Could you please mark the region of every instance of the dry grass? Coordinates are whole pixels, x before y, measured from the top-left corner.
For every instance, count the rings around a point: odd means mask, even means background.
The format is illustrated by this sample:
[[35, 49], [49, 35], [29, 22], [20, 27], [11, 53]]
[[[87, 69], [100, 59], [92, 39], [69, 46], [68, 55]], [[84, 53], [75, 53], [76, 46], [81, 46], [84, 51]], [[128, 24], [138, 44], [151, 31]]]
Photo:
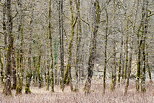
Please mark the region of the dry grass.
[[[102, 85], [98, 84], [93, 84], [92, 87], [92, 91], [90, 95], [85, 96], [82, 90], [82, 88], [78, 93], [70, 92], [70, 87], [66, 87], [65, 91], [63, 92], [62, 93], [59, 87], [56, 87], [54, 94], [49, 91], [46, 91], [45, 88], [39, 89], [37, 87], [33, 87], [32, 90], [33, 93], [28, 95], [24, 94], [17, 96], [13, 95], [12, 97], [7, 97], [2, 94], [2, 90], [0, 90], [0, 103], [154, 103], [154, 86], [149, 84], [147, 86], [147, 92], [144, 94], [135, 92], [135, 85], [133, 84], [130, 85], [129, 90], [127, 95], [125, 97], [123, 94], [124, 87], [123, 86], [119, 87], [113, 92], [112, 93], [109, 89], [107, 90], [105, 95], [102, 95]], [[13, 93], [14, 95], [14, 92]]]

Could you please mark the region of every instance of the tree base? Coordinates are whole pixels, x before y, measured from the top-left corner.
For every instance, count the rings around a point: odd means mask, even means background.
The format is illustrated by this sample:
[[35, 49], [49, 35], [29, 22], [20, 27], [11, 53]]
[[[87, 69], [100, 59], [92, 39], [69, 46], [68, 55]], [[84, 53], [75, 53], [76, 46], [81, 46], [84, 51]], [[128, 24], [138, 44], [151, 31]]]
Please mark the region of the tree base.
[[31, 91], [29, 87], [25, 87], [25, 94], [31, 94]]

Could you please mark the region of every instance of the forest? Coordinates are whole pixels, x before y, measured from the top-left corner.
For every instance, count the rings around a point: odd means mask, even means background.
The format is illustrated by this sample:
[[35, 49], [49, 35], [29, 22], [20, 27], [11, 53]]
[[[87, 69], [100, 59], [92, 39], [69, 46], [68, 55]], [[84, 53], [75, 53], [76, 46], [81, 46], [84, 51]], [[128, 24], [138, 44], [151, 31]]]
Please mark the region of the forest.
[[0, 0], [0, 103], [153, 103], [154, 101], [154, 20], [154, 0]]

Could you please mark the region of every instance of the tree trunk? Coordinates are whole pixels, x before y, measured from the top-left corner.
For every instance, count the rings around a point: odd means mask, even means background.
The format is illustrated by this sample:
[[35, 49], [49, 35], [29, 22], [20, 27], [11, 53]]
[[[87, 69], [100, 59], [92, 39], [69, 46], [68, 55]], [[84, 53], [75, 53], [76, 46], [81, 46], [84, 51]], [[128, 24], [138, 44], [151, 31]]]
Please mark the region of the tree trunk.
[[[8, 36], [7, 38], [6, 24], [6, 2], [5, 0], [3, 7], [3, 23], [2, 21], [3, 27], [4, 40], [5, 50], [7, 48], [7, 44], [8, 40], [7, 41]], [[1, 74], [2, 78], [1, 78], [3, 85], [4, 83], [4, 78], [5, 80], [4, 76], [5, 78], [5, 73], [4, 68], [6, 68], [6, 64], [5, 66], [6, 62], [6, 51], [4, 54], [4, 65], [2, 65], [2, 60], [1, 63]], [[2, 69], [2, 67], [3, 67], [3, 68]]]
[[80, 9], [80, 0], [75, 0], [77, 12], [77, 19], [78, 17], [77, 24], [77, 28], [76, 41], [76, 45], [77, 43], [76, 48], [76, 63], [74, 64], [76, 64], [75, 68], [76, 72], [76, 80], [75, 91], [78, 91], [79, 83], [79, 79], [81, 75], [80, 74], [80, 65], [78, 64], [81, 64], [80, 58], [81, 59], [80, 51], [81, 49], [80, 50], [81, 42], [82, 30], [81, 26], [81, 22]]
[[149, 65], [148, 52], [146, 56], [146, 60], [148, 71], [148, 73], [149, 77], [151, 83], [152, 81], [151, 69]]
[[121, 43], [120, 47], [121, 45], [120, 49], [121, 47], [120, 54], [119, 64], [118, 75], [118, 85], [120, 85], [122, 73], [121, 72], [123, 68], [122, 69], [123, 65], [122, 67], [123, 63], [123, 60], [122, 62], [123, 56], [123, 35], [122, 33], [121, 39]]
[[103, 92], [105, 95], [106, 83], [106, 75], [107, 61], [107, 53], [108, 39], [108, 13], [107, 9], [105, 9], [106, 15], [106, 23], [105, 36], [105, 46], [104, 50], [105, 48], [104, 55], [105, 55], [104, 58], [104, 66], [103, 79]]
[[51, 71], [51, 91], [54, 92], [54, 76], [53, 63], [54, 65], [53, 59], [52, 46], [52, 33], [51, 28], [52, 30], [51, 23], [51, 4], [52, 0], [50, 0], [49, 3], [49, 27], [48, 25], [49, 29], [48, 27], [49, 31], [49, 35], [50, 45], [50, 51], [51, 63], [51, 67], [50, 65]]
[[73, 90], [72, 80], [71, 71], [72, 57], [72, 49], [73, 45], [74, 35], [75, 34], [74, 30], [77, 20], [78, 19], [74, 17], [73, 2], [74, 1], [70, 0], [70, 4], [71, 18], [71, 32], [69, 45], [68, 50], [68, 63], [66, 69], [66, 71], [64, 79], [64, 86], [66, 83], [70, 85], [72, 92]]
[[[29, 43], [29, 47], [28, 54], [29, 54], [28, 61], [28, 68], [26, 74], [26, 81], [25, 92], [26, 94], [30, 94], [31, 92], [30, 88], [32, 73], [32, 59], [31, 61], [32, 57], [31, 58], [32, 54], [32, 43], [31, 42]], [[33, 23], [34, 15], [33, 11], [34, 13], [34, 7], [33, 7], [32, 8], [31, 15], [30, 26], [30, 30], [29, 41], [31, 41], [32, 41], [33, 27]], [[32, 5], [33, 6], [33, 3]]]
[[2, 59], [2, 55], [0, 50], [0, 66], [1, 64], [0, 73], [0, 78], [1, 76], [0, 80], [1, 78], [1, 83], [4, 84], [4, 68], [3, 70], [4, 67]]
[[16, 67], [15, 54], [15, 49], [13, 47], [12, 55], [12, 59], [11, 57], [12, 61], [12, 76], [13, 80], [12, 89], [16, 89], [17, 82], [16, 71]]
[[93, 25], [93, 29], [91, 43], [90, 51], [89, 56], [88, 64], [87, 71], [88, 69], [88, 74], [84, 89], [85, 90], [85, 94], [86, 94], [90, 93], [91, 83], [91, 81], [93, 74], [94, 63], [96, 51], [96, 39], [99, 26], [100, 20], [100, 7], [99, 2], [98, 0], [94, 0], [93, 11], [93, 21], [94, 19]]
[[[128, 65], [128, 34], [126, 34], [126, 38], [125, 47], [126, 45], [125, 50], [125, 62], [124, 75], [124, 79], [127, 79], [127, 75]], [[127, 25], [127, 29], [128, 29], [128, 23]], [[129, 30], [127, 30], [127, 31], [128, 31]]]
[[57, 39], [55, 39], [54, 44], [54, 63], [55, 73], [54, 77], [55, 75], [55, 85], [58, 85], [59, 84], [59, 80], [58, 69], [58, 64], [57, 66], [58, 62], [58, 44], [59, 46]]
[[23, 14], [23, 9], [22, 11], [23, 7], [22, 4], [22, 0], [18, 0], [17, 3], [18, 1], [19, 11], [19, 18], [17, 19], [19, 19], [18, 34], [18, 39], [20, 42], [20, 48], [18, 48], [17, 53], [17, 80], [16, 93], [17, 95], [22, 93], [23, 79], [23, 71], [24, 73], [23, 69], [24, 71], [23, 66], [23, 29], [24, 31], [23, 24], [23, 17], [24, 19]]
[[116, 82], [116, 70], [117, 72], [116, 67], [116, 63], [117, 65], [116, 60], [116, 53], [117, 55], [116, 50], [116, 38], [115, 40], [116, 36], [115, 32], [116, 32], [115, 28], [116, 24], [115, 25], [116, 20], [115, 22], [116, 18], [116, 13], [115, 15], [116, 11], [116, 7], [117, 9], [116, 5], [116, 1], [115, 0], [113, 1], [114, 5], [113, 3], [114, 10], [113, 19], [113, 29], [112, 27], [113, 31], [112, 31], [114, 39], [113, 40], [113, 62], [112, 75], [111, 89], [113, 92], [115, 90]]
[[47, 60], [47, 74], [46, 78], [47, 86], [47, 90], [49, 90], [50, 80], [50, 68], [49, 70], [50, 66], [50, 62], [51, 61]]
[[13, 28], [12, 24], [13, 26], [12, 19], [12, 15], [11, 4], [11, 0], [6, 0], [6, 11], [7, 23], [6, 21], [7, 25], [7, 29], [6, 27], [8, 38], [8, 46], [6, 59], [7, 61], [6, 67], [5, 78], [5, 82], [3, 91], [5, 95], [11, 95], [12, 94], [11, 91], [11, 58], [13, 46], [13, 41], [12, 26]]
[[37, 69], [39, 69], [37, 71], [38, 75], [39, 87], [40, 89], [42, 86], [43, 79], [42, 81], [43, 78], [42, 78], [41, 65], [41, 56], [42, 58], [41, 54], [41, 52], [38, 58], [38, 65]]
[[128, 90], [129, 82], [131, 72], [132, 66], [132, 58], [133, 52], [132, 54], [133, 49], [132, 45], [133, 47], [133, 42], [132, 38], [133, 39], [131, 34], [131, 36], [130, 40], [131, 38], [130, 43], [130, 49], [129, 56], [129, 60], [128, 65], [129, 63], [128, 67], [127, 76], [125, 88], [124, 95], [126, 95]]
[[114, 45], [113, 49], [114, 55], [114, 60], [113, 58], [114, 65], [113, 63], [114, 67], [115, 68], [111, 68], [113, 69], [112, 72], [112, 77], [111, 90], [114, 91], [116, 86], [116, 44], [115, 39], [113, 43], [115, 43], [112, 45]]
[[63, 30], [64, 32], [63, 27], [63, 12], [64, 14], [63, 9], [63, 0], [60, 0], [59, 3], [59, 31], [60, 39], [59, 37], [60, 41], [60, 64], [61, 76], [61, 80], [60, 81], [62, 82], [60, 82], [62, 90], [64, 90], [64, 35]]
[[143, 6], [142, 11], [143, 9], [143, 14], [142, 15], [144, 19], [143, 20], [142, 34], [143, 33], [142, 35], [143, 37], [142, 36], [143, 40], [142, 50], [143, 60], [143, 66], [141, 80], [141, 91], [144, 92], [146, 91], [146, 86], [145, 82], [146, 78], [146, 36], [148, 32], [148, 0], [143, 0]]

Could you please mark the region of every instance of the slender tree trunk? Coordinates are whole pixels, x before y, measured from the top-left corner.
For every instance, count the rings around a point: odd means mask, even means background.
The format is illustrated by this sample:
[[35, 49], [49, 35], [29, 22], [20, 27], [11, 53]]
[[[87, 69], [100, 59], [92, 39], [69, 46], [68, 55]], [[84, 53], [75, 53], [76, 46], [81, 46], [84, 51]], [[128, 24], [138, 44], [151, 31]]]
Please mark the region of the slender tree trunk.
[[51, 28], [52, 30], [51, 23], [51, 4], [52, 0], [49, 0], [49, 27], [48, 25], [49, 29], [48, 27], [49, 31], [49, 35], [50, 45], [50, 50], [51, 64], [51, 91], [54, 92], [54, 76], [53, 63], [54, 65], [53, 59], [53, 55], [52, 50], [53, 52], [52, 47], [52, 33]]
[[[28, 55], [29, 53], [28, 61], [28, 68], [26, 74], [26, 81], [25, 92], [26, 94], [30, 94], [31, 92], [30, 88], [32, 73], [32, 59], [31, 61], [32, 57], [31, 59], [32, 53], [32, 44], [30, 41], [29, 46]], [[31, 15], [30, 26], [30, 33], [29, 40], [32, 41], [33, 27], [33, 23], [34, 15], [33, 11], [34, 13], [34, 7], [32, 7]]]
[[4, 67], [2, 59], [2, 54], [0, 50], [0, 66], [1, 64], [0, 73], [0, 78], [1, 76], [0, 80], [1, 78], [1, 83], [4, 84], [4, 68], [3, 70]]
[[105, 55], [104, 60], [104, 66], [103, 79], [103, 92], [105, 95], [106, 83], [106, 75], [107, 61], [107, 53], [108, 39], [108, 13], [107, 9], [105, 9], [106, 15], [106, 23], [105, 36], [105, 46], [104, 50], [105, 48], [104, 55]]
[[120, 54], [119, 64], [118, 75], [118, 85], [120, 85], [122, 73], [121, 72], [123, 68], [122, 69], [123, 65], [122, 67], [123, 63], [123, 60], [122, 62], [123, 56], [123, 35], [122, 33], [121, 39], [121, 43], [120, 47], [121, 45], [120, 49], [121, 47]]
[[129, 82], [131, 71], [132, 59], [132, 53], [131, 52], [133, 51], [130, 51], [129, 55], [130, 53], [129, 62], [128, 70], [126, 82], [125, 91], [124, 95], [126, 95], [128, 90]]
[[22, 8], [23, 10], [22, 4], [22, 0], [18, 0], [19, 12], [19, 19], [18, 34], [18, 39], [20, 42], [20, 48], [18, 48], [17, 53], [17, 80], [16, 93], [17, 95], [22, 93], [23, 79], [23, 71], [24, 73], [23, 69], [24, 71], [23, 66], [23, 28], [24, 30], [23, 25], [23, 12]]
[[59, 78], [58, 73], [58, 64], [57, 66], [58, 62], [58, 43], [57, 38], [54, 42], [54, 63], [55, 73], [54, 77], [55, 75], [55, 85], [58, 85], [59, 83], [59, 79], [58, 76]]
[[[127, 78], [126, 82], [124, 95], [126, 95], [128, 90], [129, 82], [131, 71], [132, 67], [132, 63], [133, 57], [132, 59], [133, 55], [133, 52], [132, 54], [133, 50], [133, 43], [134, 45], [133, 41], [133, 37], [136, 33], [136, 27], [137, 13], [138, 9], [139, 1], [137, 1], [137, 8], [135, 12], [135, 16], [133, 26], [132, 30], [133, 28], [132, 35], [128, 36], [130, 37], [130, 47], [129, 58], [129, 62], [128, 69]], [[133, 7], [135, 7], [135, 2], [134, 5]]]
[[[37, 85], [37, 73], [39, 76], [39, 72], [37, 69], [37, 57], [35, 56], [31, 59], [33, 59], [33, 64], [34, 70], [32, 70], [33, 74], [32, 72], [33, 77], [32, 80], [33, 80], [33, 84], [36, 85]], [[38, 68], [39, 70], [39, 59], [38, 61]], [[40, 55], [39, 54], [39, 56], [40, 56]]]
[[124, 95], [126, 95], [128, 90], [129, 82], [131, 72], [132, 66], [132, 58], [133, 52], [132, 54], [133, 49], [132, 45], [133, 47], [133, 41], [132, 40], [133, 38], [131, 36], [130, 40], [131, 38], [130, 43], [130, 49], [129, 56], [129, 60], [128, 65], [129, 63], [128, 67], [127, 76], [126, 82]]
[[69, 45], [68, 50], [68, 63], [66, 69], [66, 71], [64, 79], [64, 84], [68, 83], [70, 85], [72, 92], [73, 90], [72, 80], [71, 71], [72, 57], [72, 51], [74, 36], [75, 32], [74, 31], [77, 20], [78, 19], [74, 17], [73, 2], [74, 1], [70, 0], [70, 4], [71, 18], [71, 32]]
[[[6, 2], [5, 0], [3, 7], [3, 23], [2, 21], [3, 27], [4, 40], [5, 50], [7, 48], [7, 44], [8, 40], [6, 28]], [[4, 85], [4, 78], [5, 80], [4, 76], [5, 78], [5, 72], [2, 68], [1, 70], [3, 70], [1, 72], [2, 78], [1, 79]], [[0, 68], [4, 67], [3, 68], [6, 68], [6, 64], [5, 66], [6, 62], [6, 53], [4, 53], [4, 65], [2, 66], [1, 64], [2, 67]], [[2, 62], [1, 63], [2, 65]]]
[[[126, 42], [125, 42], [125, 46], [127, 46], [125, 47], [125, 68], [124, 68], [124, 79], [126, 79], [127, 78], [127, 70], [128, 70], [128, 38], [130, 38], [128, 37], [128, 34], [126, 34]], [[128, 27], [128, 24], [127, 24]], [[129, 31], [127, 30], [127, 31]], [[128, 28], [127, 29], [128, 29]]]
[[113, 28], [111, 29], [113, 29], [112, 33], [113, 33], [114, 40], [113, 41], [113, 57], [114, 55], [113, 60], [113, 65], [114, 65], [112, 69], [112, 76], [111, 89], [113, 92], [115, 90], [116, 82], [116, 70], [117, 72], [116, 67], [116, 63], [117, 65], [116, 60], [116, 53], [117, 55], [116, 50], [116, 39], [115, 41], [116, 36], [115, 32], [116, 32], [114, 27], [116, 26], [115, 21], [116, 23], [115, 19], [116, 21], [116, 13], [115, 15], [116, 11], [116, 0], [113, 1], [114, 5], [113, 3], [114, 10], [113, 21]]
[[13, 41], [12, 26], [13, 28], [12, 24], [13, 26], [12, 17], [11, 2], [11, 0], [6, 0], [6, 11], [7, 23], [6, 21], [7, 25], [7, 29], [6, 27], [8, 38], [8, 46], [6, 59], [7, 61], [6, 67], [5, 78], [5, 82], [3, 91], [5, 95], [11, 95], [12, 94], [11, 91], [11, 58], [13, 46]]
[[47, 60], [47, 74], [46, 78], [47, 84], [47, 90], [49, 90], [50, 82], [50, 68], [49, 70], [50, 66], [50, 62], [51, 61]]
[[114, 60], [113, 58], [114, 65], [113, 63], [114, 67], [112, 71], [112, 77], [111, 90], [114, 91], [116, 86], [116, 44], [115, 39], [113, 43], [114, 43], [113, 52], [114, 50]]
[[59, 3], [59, 33], [60, 37], [59, 35], [60, 39], [60, 64], [61, 76], [61, 80], [60, 81], [62, 82], [60, 82], [62, 90], [64, 90], [64, 35], [63, 30], [64, 32], [63, 27], [63, 12], [64, 14], [63, 9], [63, 0], [60, 0]]
[[42, 82], [43, 82], [42, 78], [43, 80], [42, 76], [41, 63], [41, 57], [42, 59], [41, 52], [38, 58], [38, 65], [37, 69], [38, 67], [37, 73], [38, 71], [38, 75], [39, 87], [40, 89], [42, 86]]
[[146, 86], [145, 82], [146, 78], [146, 37], [148, 30], [148, 18], [147, 20], [148, 16], [148, 0], [143, 0], [143, 6], [142, 11], [143, 9], [143, 14], [142, 15], [144, 19], [142, 20], [144, 20], [143, 23], [142, 31], [143, 35], [142, 33], [143, 37], [142, 36], [143, 40], [142, 51], [143, 59], [143, 66], [141, 80], [141, 91], [144, 92], [146, 91]]
[[12, 89], [16, 89], [17, 82], [16, 71], [16, 67], [15, 54], [15, 49], [13, 47], [12, 55], [12, 59], [11, 57], [12, 61], [12, 74], [13, 80]]
[[[140, 49], [142, 41], [141, 42], [139, 36], [138, 36], [138, 54], [137, 54], [138, 58], [137, 58], [137, 80], [136, 80], [136, 91], [139, 91], [140, 72], [141, 72], [141, 49]], [[139, 35], [139, 34], [138, 34]]]
[[149, 78], [150, 80], [151, 83], [152, 81], [151, 69], [149, 65], [148, 53], [147, 52], [146, 59], [147, 65]]
[[94, 23], [93, 21], [93, 26], [92, 30], [93, 28], [91, 43], [90, 52], [89, 57], [87, 71], [88, 69], [88, 74], [84, 89], [85, 90], [85, 94], [86, 94], [90, 93], [91, 83], [91, 81], [93, 74], [94, 63], [96, 51], [96, 39], [99, 26], [100, 20], [100, 7], [99, 2], [98, 0], [94, 0], [93, 11], [93, 17]]
[[[137, 70], [137, 77], [136, 86], [136, 90], [139, 91], [139, 85], [140, 87], [139, 82], [140, 78], [141, 80], [141, 91], [144, 92], [146, 91], [145, 86], [145, 82], [146, 66], [146, 56], [145, 49], [146, 43], [145, 39], [146, 41], [146, 36], [148, 28], [148, 19], [147, 21], [148, 15], [148, 8], [147, 10], [148, 6], [148, 2], [147, 0], [143, 0], [142, 13], [141, 23], [139, 27], [137, 35], [138, 37], [138, 55]], [[143, 66], [141, 69], [141, 65], [143, 64]], [[141, 62], [142, 59], [142, 64]], [[140, 33], [141, 31], [141, 35]]]
[[80, 74], [80, 67], [82, 67], [78, 64], [81, 64], [81, 61], [79, 61], [81, 58], [80, 52], [81, 48], [80, 50], [81, 42], [82, 30], [81, 26], [81, 22], [80, 9], [80, 0], [75, 0], [76, 4], [77, 14], [78, 21], [77, 19], [77, 29], [76, 42], [77, 46], [76, 47], [76, 64], [75, 68], [76, 72], [76, 80], [75, 91], [78, 91], [79, 83], [79, 79], [81, 75]]

